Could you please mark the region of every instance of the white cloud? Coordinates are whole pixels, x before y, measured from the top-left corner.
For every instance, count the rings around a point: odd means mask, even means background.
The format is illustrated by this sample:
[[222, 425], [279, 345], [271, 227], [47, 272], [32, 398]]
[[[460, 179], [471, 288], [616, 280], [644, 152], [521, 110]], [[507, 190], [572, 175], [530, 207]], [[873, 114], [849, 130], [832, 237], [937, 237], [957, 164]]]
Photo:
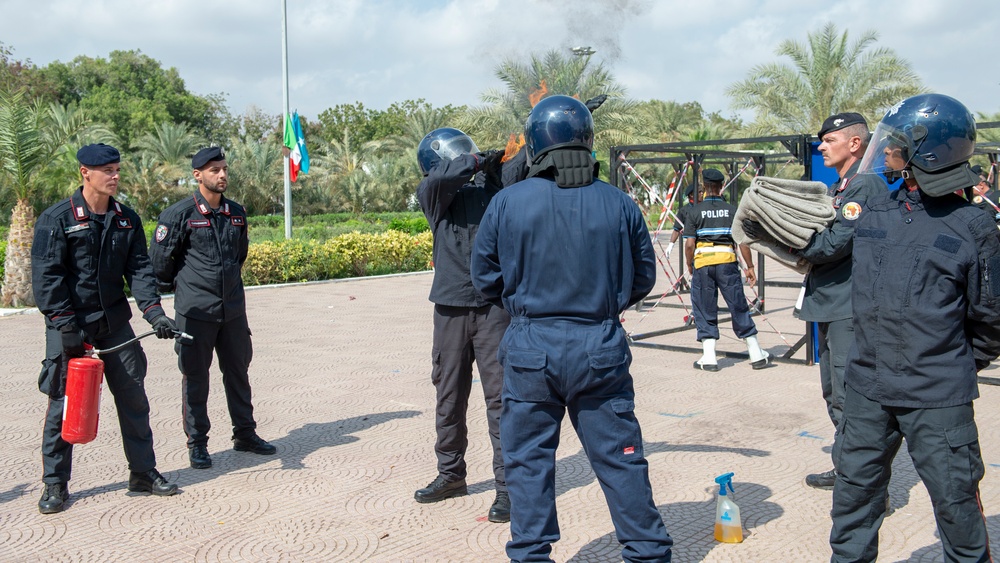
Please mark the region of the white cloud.
[[[492, 72], [501, 58], [589, 44], [634, 98], [699, 101], [706, 110], [732, 114], [724, 88], [743, 77], [754, 65], [778, 61], [773, 50], [784, 38], [805, 42], [807, 33], [830, 21], [855, 36], [870, 28], [880, 32], [878, 46], [890, 48], [907, 60], [929, 88], [955, 96], [975, 111], [1000, 112], [1000, 83], [995, 62], [1000, 44], [1000, 15], [989, 0], [912, 0], [904, 4], [849, 0], [804, 4], [797, 0], [668, 2], [647, 0], [439, 0], [415, 2], [400, 0], [352, 0], [332, 3], [315, 0], [288, 1], [291, 106], [310, 118], [335, 104], [361, 102], [371, 108], [384, 108], [394, 102], [422, 98], [435, 105], [480, 103], [480, 93], [502, 85]], [[105, 58], [114, 49], [138, 49], [168, 66], [177, 68], [190, 90], [202, 94], [226, 92], [232, 109], [238, 113], [253, 103], [272, 113], [281, 112], [281, 4], [273, 0], [177, 0], [162, 2], [44, 0], [28, 3], [18, 0], [0, 0], [0, 40], [14, 49], [16, 58], [30, 58], [38, 65], [82, 55]]]

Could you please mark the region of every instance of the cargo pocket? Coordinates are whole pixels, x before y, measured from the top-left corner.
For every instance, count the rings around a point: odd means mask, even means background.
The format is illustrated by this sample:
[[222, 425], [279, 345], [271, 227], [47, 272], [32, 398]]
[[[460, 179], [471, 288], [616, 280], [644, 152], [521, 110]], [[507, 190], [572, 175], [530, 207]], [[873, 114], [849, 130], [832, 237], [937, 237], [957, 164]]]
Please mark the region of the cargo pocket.
[[619, 393], [622, 389], [615, 387], [627, 384], [626, 378], [627, 374], [627, 352], [620, 347], [616, 347], [599, 350], [589, 353], [589, 363], [591, 370], [591, 374], [596, 384], [601, 386], [612, 395]]
[[510, 347], [506, 351], [504, 369], [504, 384], [505, 394], [516, 400], [528, 402], [544, 402], [549, 401], [551, 397], [544, 369], [547, 363], [547, 355], [542, 351]]
[[65, 380], [62, 374], [64, 370], [62, 364], [62, 354], [53, 358], [45, 358], [42, 362], [42, 367], [38, 379], [38, 387], [41, 392], [47, 395], [51, 398], [57, 399], [63, 397], [65, 389]]
[[609, 403], [615, 417], [614, 428], [618, 443], [617, 455], [622, 461], [630, 462], [644, 459], [642, 439], [639, 425], [634, 413], [634, 401], [626, 398], [612, 398]]
[[978, 438], [978, 432], [975, 422], [971, 422], [945, 431], [945, 437], [951, 452], [948, 465], [950, 487], [953, 487], [953, 493], [960, 495], [951, 498], [965, 498], [970, 495], [974, 497], [980, 481], [984, 475], [984, 468]]

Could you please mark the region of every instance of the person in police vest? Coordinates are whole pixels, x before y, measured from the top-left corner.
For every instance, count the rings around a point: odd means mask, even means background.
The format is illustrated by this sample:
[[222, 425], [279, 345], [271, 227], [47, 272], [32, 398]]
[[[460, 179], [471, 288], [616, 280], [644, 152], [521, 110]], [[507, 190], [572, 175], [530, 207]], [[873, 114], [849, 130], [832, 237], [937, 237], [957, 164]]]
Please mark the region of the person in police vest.
[[247, 217], [243, 207], [223, 195], [228, 187], [228, 166], [221, 147], [202, 148], [192, 159], [193, 174], [198, 186], [192, 195], [170, 206], [161, 213], [150, 248], [150, 256], [161, 293], [175, 292], [175, 308], [178, 327], [194, 338], [177, 341], [175, 347], [182, 376], [182, 412], [191, 468], [199, 469], [209, 468], [213, 463], [206, 446], [211, 425], [208, 414], [209, 372], [214, 353], [218, 355], [220, 369], [233, 431], [233, 449], [263, 455], [276, 454], [276, 447], [261, 439], [256, 432], [248, 370], [253, 354], [241, 269], [248, 253]]
[[[730, 311], [734, 331], [737, 337], [745, 341], [748, 348], [752, 369], [761, 369], [767, 366], [771, 355], [761, 349], [756, 335], [758, 331], [750, 317], [748, 304], [743, 291], [742, 280], [731, 228], [737, 208], [721, 199], [724, 175], [716, 169], [705, 169], [702, 174], [706, 198], [691, 209], [683, 233], [687, 266], [692, 273], [691, 292], [692, 309], [697, 330], [697, 339], [703, 345], [703, 356], [693, 364], [695, 368], [708, 371], [717, 371], [716, 342], [720, 336], [718, 326], [718, 294], [721, 293]], [[746, 245], [739, 245], [740, 252], [747, 267], [746, 274], [748, 285], [757, 283], [751, 251]]]
[[[127, 282], [139, 309], [161, 339], [175, 338], [177, 326], [162, 309], [146, 248], [145, 234], [138, 214], [115, 200], [120, 180], [120, 152], [106, 144], [90, 144], [76, 152], [83, 185], [70, 196], [45, 210], [37, 220], [32, 247], [32, 289], [38, 309], [45, 317], [46, 351], [38, 389], [49, 396], [42, 439], [43, 491], [37, 507], [43, 515], [62, 511], [69, 497], [67, 485], [72, 471], [73, 445], [61, 438], [68, 359], [83, 356], [85, 341], [100, 349], [110, 349], [135, 337], [129, 321], [132, 313], [124, 287]], [[177, 493], [177, 484], [169, 483], [157, 470], [149, 418], [150, 408], [144, 385], [148, 361], [138, 341], [115, 352], [103, 355], [104, 374], [115, 403], [124, 451], [130, 470], [128, 491], [167, 496]]]

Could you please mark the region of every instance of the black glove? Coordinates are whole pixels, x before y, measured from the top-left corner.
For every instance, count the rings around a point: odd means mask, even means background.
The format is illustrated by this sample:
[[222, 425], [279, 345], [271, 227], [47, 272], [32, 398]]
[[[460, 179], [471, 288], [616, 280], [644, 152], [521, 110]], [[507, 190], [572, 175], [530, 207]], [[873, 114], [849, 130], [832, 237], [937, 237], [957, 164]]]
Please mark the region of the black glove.
[[157, 337], [161, 339], [170, 339], [174, 338], [177, 331], [176, 325], [173, 320], [165, 315], [158, 317], [150, 324], [156, 332]]
[[477, 153], [477, 158], [479, 159], [480, 169], [487, 173], [492, 173], [499, 172], [502, 159], [506, 151], [502, 149], [500, 150], [489, 150]]
[[586, 101], [585, 105], [588, 109], [592, 113], [602, 105], [607, 99], [608, 95], [600, 95]]
[[68, 357], [81, 357], [85, 355], [84, 340], [85, 334], [76, 324], [71, 322], [60, 329], [62, 342], [63, 353]]
[[748, 219], [743, 219], [741, 225], [746, 236], [753, 239], [760, 239], [766, 232], [766, 231], [759, 222]]

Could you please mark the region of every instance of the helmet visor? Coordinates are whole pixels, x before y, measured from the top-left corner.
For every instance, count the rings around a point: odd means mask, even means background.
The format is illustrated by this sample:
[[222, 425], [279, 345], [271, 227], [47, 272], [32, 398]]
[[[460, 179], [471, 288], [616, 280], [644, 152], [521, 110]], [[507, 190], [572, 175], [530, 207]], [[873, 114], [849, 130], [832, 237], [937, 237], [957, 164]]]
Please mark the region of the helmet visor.
[[461, 155], [481, 152], [469, 136], [463, 134], [454, 136], [449, 138], [441, 138], [433, 140], [430, 146], [435, 153], [444, 160], [452, 160]]
[[859, 167], [858, 174], [878, 174], [886, 176], [890, 180], [897, 178], [903, 170], [909, 168], [912, 152], [910, 137], [905, 131], [880, 122], [872, 134], [871, 140]]

